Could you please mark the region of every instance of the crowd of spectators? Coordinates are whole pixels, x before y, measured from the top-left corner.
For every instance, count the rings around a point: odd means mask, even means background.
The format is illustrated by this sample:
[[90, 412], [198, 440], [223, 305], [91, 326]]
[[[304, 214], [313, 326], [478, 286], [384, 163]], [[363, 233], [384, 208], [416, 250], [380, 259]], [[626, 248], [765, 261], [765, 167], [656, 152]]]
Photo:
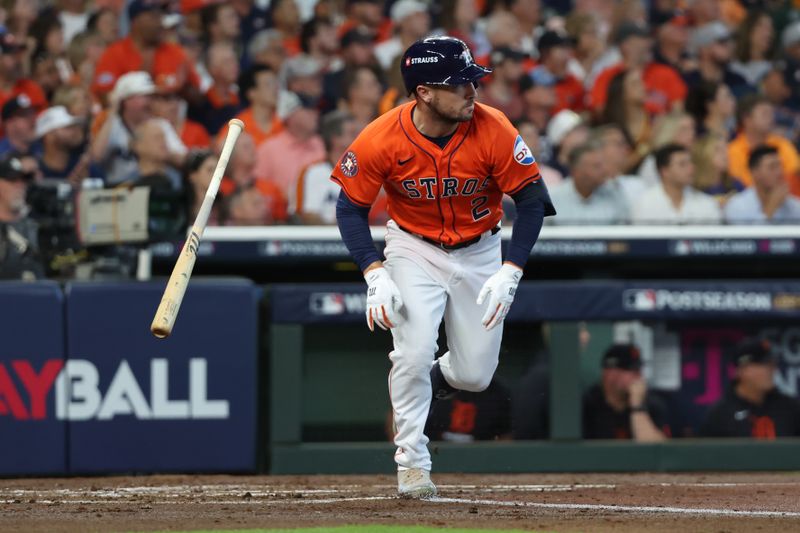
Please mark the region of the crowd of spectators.
[[[505, 111], [534, 152], [560, 215], [547, 221], [554, 224], [788, 223], [800, 220], [800, 82], [800, 14], [791, 0], [447, 0], [442, 2], [350, 0], [3, 0], [0, 4], [0, 157], [30, 158], [37, 163], [28, 177], [60, 179], [79, 187], [85, 178], [100, 178], [107, 187], [147, 184], [186, 192], [189, 213], [195, 210], [229, 119], [239, 117], [246, 125], [211, 221], [212, 225], [331, 224], [337, 191], [326, 176], [346, 146], [368, 122], [407, 99], [399, 73], [399, 60], [407, 45], [426, 36], [448, 34], [467, 41], [479, 62], [495, 69], [481, 84], [478, 100]], [[373, 208], [373, 223], [387, 220], [385, 201]]]
[[[185, 222], [196, 214], [230, 119], [238, 116], [246, 125], [227, 171], [209, 224], [216, 225], [333, 224], [338, 188], [327, 179], [341, 154], [367, 123], [407, 99], [398, 67], [404, 49], [425, 36], [448, 34], [467, 41], [478, 62], [494, 69], [481, 83], [478, 100], [503, 110], [534, 153], [559, 213], [548, 224], [714, 224], [791, 223], [800, 221], [800, 13], [791, 0], [448, 0], [440, 2], [413, 0], [1, 0], [0, 7], [0, 169], [10, 169], [0, 176], [0, 238], [8, 260], [12, 233], [20, 251], [36, 248], [36, 223], [26, 201], [30, 185], [52, 180], [80, 188], [147, 186], [184, 197]], [[384, 195], [373, 206], [370, 221], [379, 225], [389, 219]]]

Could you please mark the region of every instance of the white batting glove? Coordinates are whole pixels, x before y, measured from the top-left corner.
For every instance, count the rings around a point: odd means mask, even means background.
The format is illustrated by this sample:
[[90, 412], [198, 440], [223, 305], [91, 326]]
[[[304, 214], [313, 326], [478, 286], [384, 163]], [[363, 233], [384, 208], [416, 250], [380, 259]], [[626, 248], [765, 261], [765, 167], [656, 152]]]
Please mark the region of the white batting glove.
[[522, 275], [522, 271], [519, 267], [509, 264], [503, 264], [500, 269], [485, 282], [477, 298], [477, 304], [482, 305], [488, 296], [489, 303], [481, 322], [486, 330], [490, 330], [503, 321], [507, 314], [514, 299], [516, 290]]
[[393, 328], [401, 322], [402, 318], [399, 312], [403, 305], [399, 289], [383, 266], [369, 271], [365, 275], [365, 279], [368, 285], [366, 318], [370, 331], [374, 331], [374, 324], [385, 330]]

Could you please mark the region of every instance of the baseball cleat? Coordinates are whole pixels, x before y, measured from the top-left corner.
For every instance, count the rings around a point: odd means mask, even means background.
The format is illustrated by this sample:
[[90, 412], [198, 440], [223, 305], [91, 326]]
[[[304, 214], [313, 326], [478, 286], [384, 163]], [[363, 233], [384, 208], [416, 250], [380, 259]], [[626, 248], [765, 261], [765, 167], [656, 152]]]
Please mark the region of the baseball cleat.
[[412, 468], [398, 471], [398, 493], [402, 498], [427, 499], [436, 496], [437, 492], [437, 488], [430, 478], [430, 472], [420, 468]]

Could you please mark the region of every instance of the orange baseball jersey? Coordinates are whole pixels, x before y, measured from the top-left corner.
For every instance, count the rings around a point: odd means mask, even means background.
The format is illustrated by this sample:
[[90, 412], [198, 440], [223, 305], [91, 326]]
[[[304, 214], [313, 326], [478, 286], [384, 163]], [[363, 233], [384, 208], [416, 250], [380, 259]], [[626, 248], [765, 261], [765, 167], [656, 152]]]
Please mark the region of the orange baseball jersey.
[[[111, 91], [119, 77], [128, 72], [144, 69], [144, 59], [129, 36], [109, 45], [99, 59], [95, 71], [95, 77], [91, 89], [95, 95], [101, 95]], [[148, 70], [156, 84], [161, 85], [165, 78], [174, 77], [179, 80], [178, 84], [182, 85], [185, 78], [192, 86], [199, 87], [200, 79], [193, 65], [181, 46], [173, 43], [163, 42], [156, 48], [152, 62]]]
[[386, 191], [389, 216], [402, 228], [447, 245], [452, 245], [469, 240], [496, 226], [502, 217], [501, 204], [503, 193], [512, 195], [528, 184], [540, 179], [540, 172], [532, 154], [517, 131], [501, 112], [476, 102], [473, 117], [469, 122], [462, 122], [443, 149], [420, 133], [412, 122], [412, 111], [417, 103], [411, 101], [386, 113], [367, 126], [348, 149], [334, 169], [331, 178], [339, 184], [352, 202], [365, 207], [372, 205], [382, 187]]

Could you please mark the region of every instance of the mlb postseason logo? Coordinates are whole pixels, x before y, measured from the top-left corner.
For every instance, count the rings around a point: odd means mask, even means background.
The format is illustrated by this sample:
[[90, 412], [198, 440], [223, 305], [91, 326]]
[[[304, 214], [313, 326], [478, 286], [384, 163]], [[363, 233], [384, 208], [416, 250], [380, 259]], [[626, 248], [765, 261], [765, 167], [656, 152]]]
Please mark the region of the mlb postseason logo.
[[521, 136], [522, 135], [517, 135], [514, 145], [514, 158], [517, 163], [527, 166], [531, 165], [536, 161], [531, 151]]

